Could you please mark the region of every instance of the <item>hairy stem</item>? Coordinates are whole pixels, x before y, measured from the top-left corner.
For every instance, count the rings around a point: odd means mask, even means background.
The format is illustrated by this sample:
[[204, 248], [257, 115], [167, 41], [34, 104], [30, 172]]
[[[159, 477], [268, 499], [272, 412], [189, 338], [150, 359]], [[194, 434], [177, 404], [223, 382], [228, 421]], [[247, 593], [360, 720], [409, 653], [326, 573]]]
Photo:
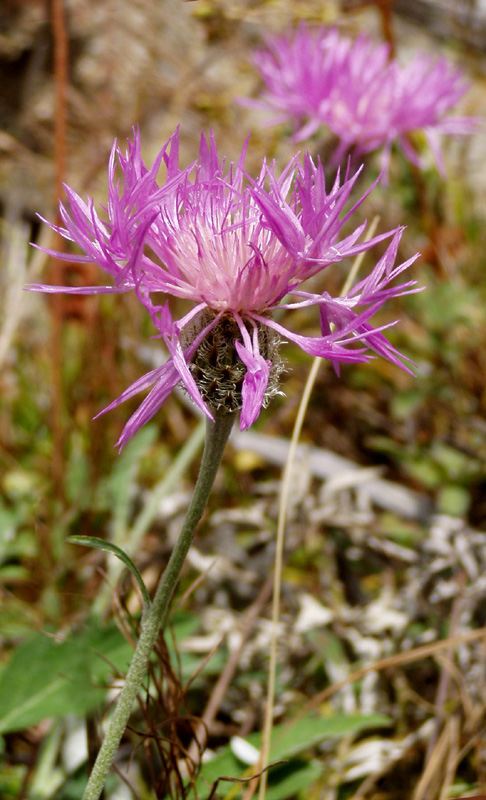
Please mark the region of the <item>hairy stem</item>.
[[83, 800], [98, 800], [103, 790], [104, 784], [127, 724], [133, 704], [147, 669], [147, 665], [159, 632], [166, 624], [170, 603], [198, 523], [205, 509], [234, 419], [234, 414], [215, 414], [215, 422], [207, 421], [206, 438], [200, 469], [193, 495], [180, 535], [158, 586], [152, 602], [145, 610], [142, 617], [140, 637], [133, 655], [126, 679], [83, 796]]

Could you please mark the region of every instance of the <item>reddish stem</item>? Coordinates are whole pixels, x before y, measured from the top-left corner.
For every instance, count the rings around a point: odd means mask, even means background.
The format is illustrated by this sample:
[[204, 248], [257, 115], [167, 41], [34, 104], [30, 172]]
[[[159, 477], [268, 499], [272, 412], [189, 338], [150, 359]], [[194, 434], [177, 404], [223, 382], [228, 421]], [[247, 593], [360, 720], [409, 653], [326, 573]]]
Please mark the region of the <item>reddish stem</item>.
[[[55, 115], [55, 135], [54, 148], [55, 170], [55, 199], [56, 205], [63, 194], [63, 183], [65, 171], [66, 155], [68, 58], [68, 40], [66, 28], [63, 0], [52, 0], [51, 8], [54, 44]], [[52, 311], [51, 330], [52, 404], [53, 456], [52, 466], [54, 483], [63, 491], [63, 474], [65, 442], [62, 421], [63, 402], [61, 337], [63, 317], [63, 297], [53, 294], [51, 306]], [[50, 282], [60, 286], [63, 282], [63, 264], [57, 259], [52, 259]], [[56, 234], [55, 250], [63, 250], [63, 239]]]

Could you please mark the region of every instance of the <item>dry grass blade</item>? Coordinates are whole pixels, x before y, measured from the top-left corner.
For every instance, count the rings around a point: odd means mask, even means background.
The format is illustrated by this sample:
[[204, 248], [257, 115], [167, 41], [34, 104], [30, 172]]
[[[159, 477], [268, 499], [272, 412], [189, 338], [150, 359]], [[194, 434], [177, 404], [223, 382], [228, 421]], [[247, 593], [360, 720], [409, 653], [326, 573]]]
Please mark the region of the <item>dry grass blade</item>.
[[392, 667], [414, 662], [437, 654], [450, 648], [484, 638], [486, 639], [486, 626], [473, 631], [455, 636], [448, 639], [420, 646], [408, 652], [396, 654], [382, 659], [363, 667], [347, 676], [342, 680], [333, 684], [312, 698], [301, 713], [302, 716], [310, 710], [317, 707], [345, 686], [362, 678], [371, 672], [383, 670]]
[[460, 730], [459, 718], [455, 715], [449, 719], [449, 751], [445, 766], [445, 776], [439, 796], [439, 800], [448, 800], [450, 789], [455, 777], [455, 772], [457, 765], [457, 755], [459, 750]]
[[[446, 723], [437, 741], [420, 779], [413, 796], [412, 800], [430, 800], [439, 793], [439, 785], [440, 777], [446, 769], [446, 777], [448, 772], [450, 778], [450, 767], [447, 771], [447, 765], [453, 763], [451, 749], [454, 748], [454, 752], [457, 752], [457, 747], [458, 723], [456, 717], [451, 717]], [[448, 787], [447, 776], [444, 782], [442, 788], [447, 793]], [[444, 794], [440, 792], [440, 798]]]

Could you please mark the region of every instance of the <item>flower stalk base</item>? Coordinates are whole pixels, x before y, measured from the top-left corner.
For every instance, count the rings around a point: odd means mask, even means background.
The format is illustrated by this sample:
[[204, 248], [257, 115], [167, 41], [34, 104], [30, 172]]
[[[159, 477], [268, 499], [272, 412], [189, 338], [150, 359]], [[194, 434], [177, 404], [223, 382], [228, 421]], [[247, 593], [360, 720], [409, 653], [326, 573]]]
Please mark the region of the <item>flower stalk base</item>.
[[126, 679], [83, 796], [83, 800], [98, 800], [103, 790], [104, 784], [124, 732], [136, 697], [147, 670], [148, 661], [153, 650], [158, 634], [166, 625], [170, 603], [186, 557], [193, 540], [195, 530], [206, 506], [232, 426], [235, 414], [216, 414], [214, 423], [208, 419], [205, 444], [199, 473], [191, 502], [180, 534], [151, 604], [145, 608], [142, 616], [140, 637], [127, 674]]

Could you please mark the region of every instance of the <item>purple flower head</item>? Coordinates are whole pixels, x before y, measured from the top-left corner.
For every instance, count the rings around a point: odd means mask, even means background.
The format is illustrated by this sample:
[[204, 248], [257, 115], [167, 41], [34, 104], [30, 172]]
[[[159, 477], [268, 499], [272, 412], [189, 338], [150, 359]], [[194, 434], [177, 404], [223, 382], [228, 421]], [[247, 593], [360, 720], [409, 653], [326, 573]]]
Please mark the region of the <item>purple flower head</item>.
[[[109, 164], [109, 197], [102, 222], [91, 199], [85, 204], [74, 191], [68, 189], [69, 211], [61, 205], [62, 227], [50, 226], [82, 249], [78, 261], [95, 262], [113, 278], [113, 285], [69, 288], [41, 285], [30, 287], [45, 292], [91, 293], [135, 291], [170, 353], [166, 363], [140, 378], [104, 411], [111, 409], [151, 386], [150, 392], [126, 424], [118, 443], [122, 447], [160, 408], [176, 385], [181, 383], [198, 407], [211, 419], [216, 410], [241, 411], [240, 428], [249, 428], [277, 391], [282, 364], [278, 351], [281, 338], [293, 341], [307, 353], [329, 359], [337, 370], [341, 362], [365, 362], [375, 353], [406, 369], [395, 349], [369, 319], [388, 299], [417, 290], [414, 281], [390, 285], [416, 258], [394, 267], [402, 228], [359, 242], [365, 223], [343, 235], [342, 229], [369, 191], [346, 213], [344, 209], [358, 174], [339, 176], [327, 190], [322, 165], [306, 154], [302, 165], [296, 156], [279, 175], [274, 165], [263, 162], [259, 176], [253, 180], [243, 171], [246, 145], [238, 162], [227, 165], [219, 158], [212, 134], [208, 142], [202, 135], [198, 160], [186, 170], [178, 167], [178, 131], [167, 141], [150, 170], [142, 162], [138, 130], [124, 155], [115, 142]], [[338, 261], [364, 251], [388, 237], [391, 242], [369, 275], [340, 298], [302, 288], [303, 282]], [[306, 336], [295, 333], [274, 318], [274, 311], [306, 307], [318, 307], [321, 336]], [[168, 300], [171, 296], [192, 300], [192, 308], [181, 319], [173, 320]], [[163, 164], [166, 172], [165, 181], [157, 176]], [[72, 261], [72, 255], [55, 254]]]
[[376, 44], [363, 35], [354, 40], [341, 36], [336, 29], [321, 28], [311, 31], [302, 23], [292, 34], [267, 37], [267, 49], [254, 53], [253, 60], [267, 87], [260, 100], [241, 100], [246, 104], [274, 112], [271, 123], [290, 122], [296, 127], [295, 140], [310, 138], [322, 126], [328, 127], [340, 141], [333, 158], [335, 165], [353, 148], [358, 156], [382, 147], [382, 168], [386, 174], [392, 144], [397, 141], [410, 161], [421, 166], [419, 158], [407, 139], [407, 135], [418, 130], [423, 131], [441, 174], [444, 170], [440, 144], [440, 134], [467, 134], [475, 130], [478, 120], [471, 118], [446, 116], [469, 88], [460, 72], [445, 59], [418, 55], [404, 68], [389, 58], [388, 44]]

